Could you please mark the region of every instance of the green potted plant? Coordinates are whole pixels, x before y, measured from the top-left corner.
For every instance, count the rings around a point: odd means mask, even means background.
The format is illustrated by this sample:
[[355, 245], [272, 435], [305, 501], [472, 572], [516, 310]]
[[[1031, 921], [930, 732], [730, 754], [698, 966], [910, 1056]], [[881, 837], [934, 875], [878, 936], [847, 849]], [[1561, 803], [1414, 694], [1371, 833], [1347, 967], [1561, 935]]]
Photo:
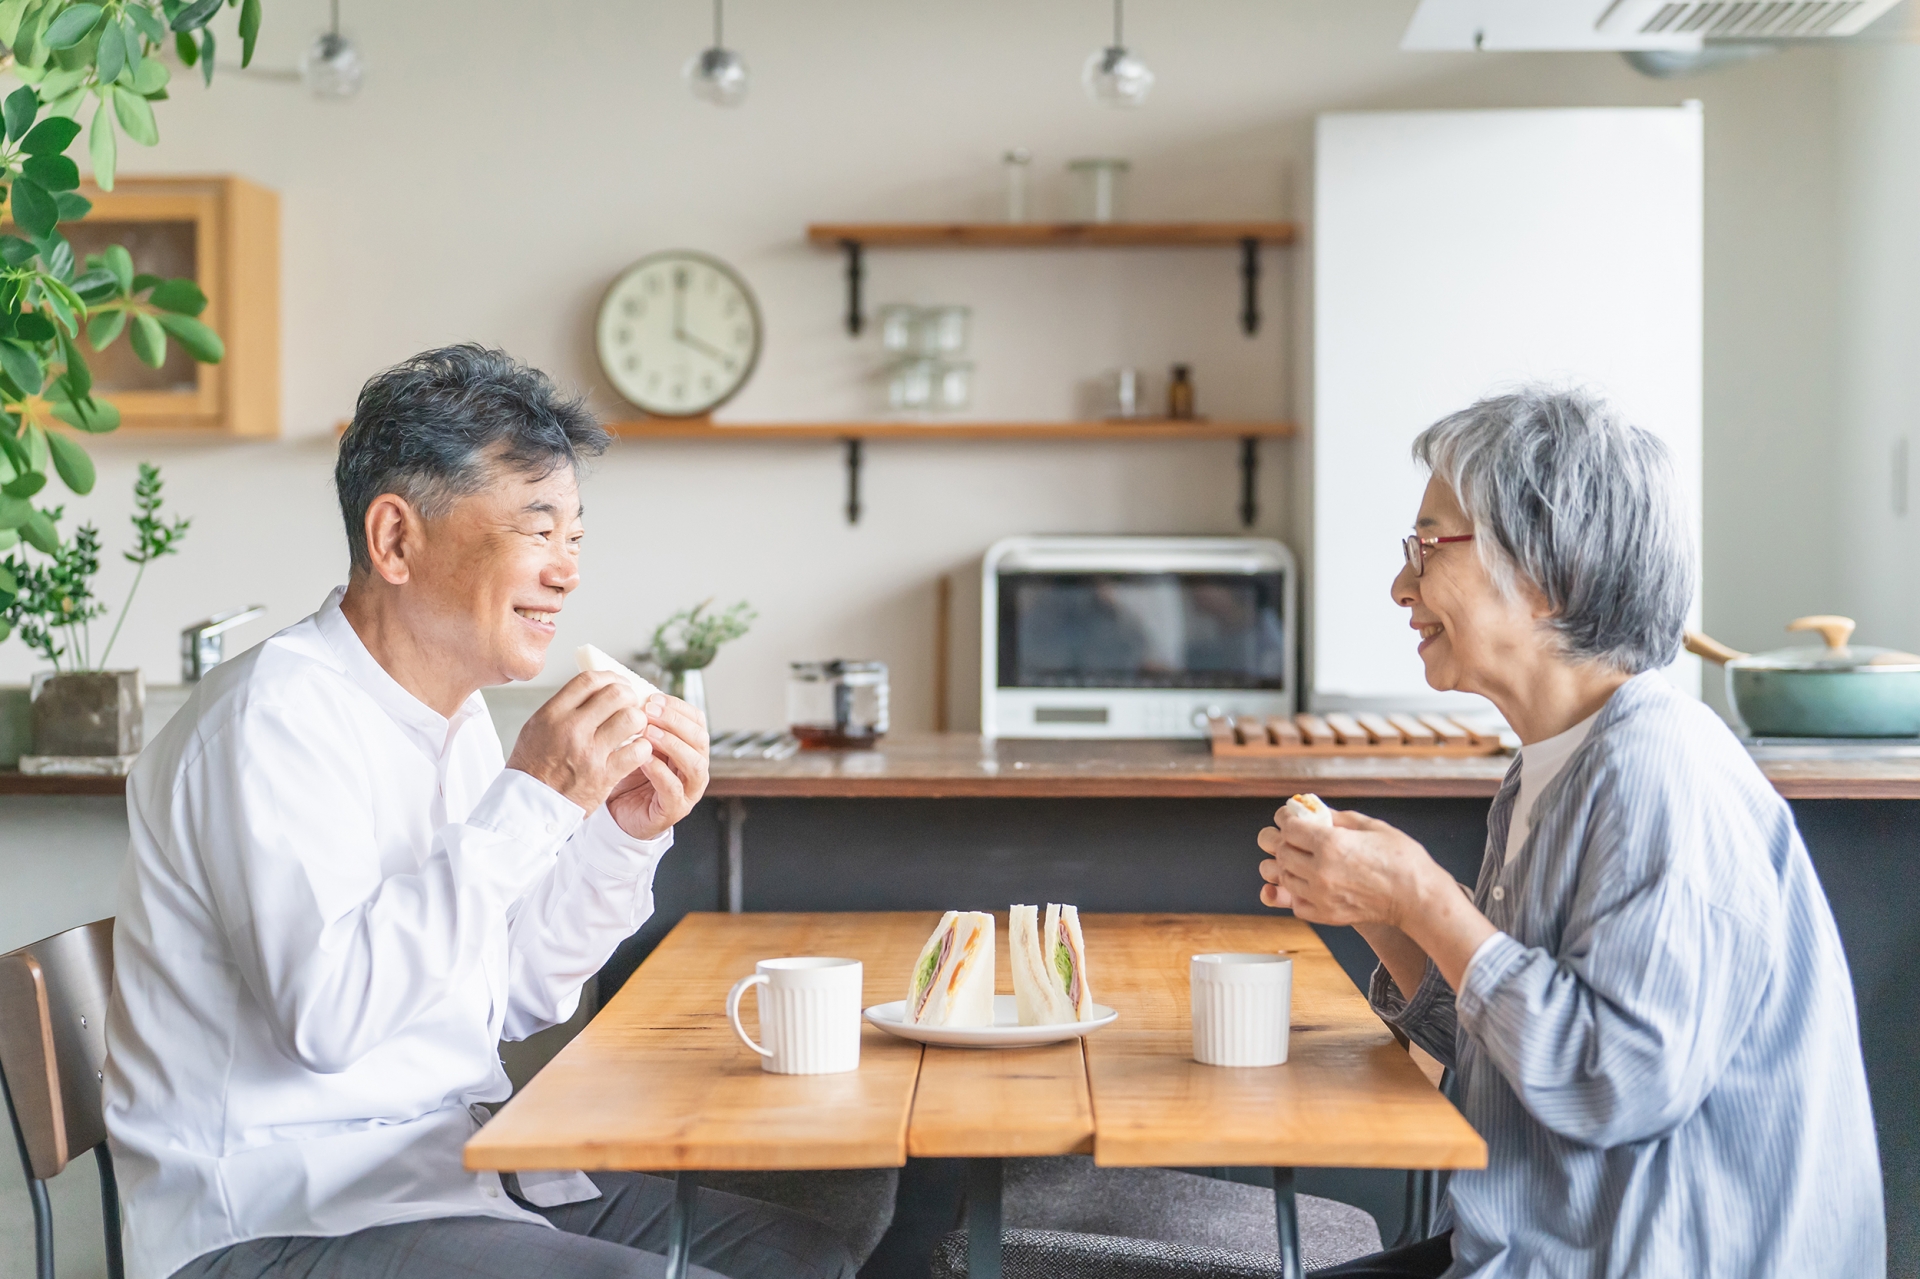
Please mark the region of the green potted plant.
[[705, 717], [707, 709], [703, 670], [715, 660], [721, 645], [744, 636], [757, 615], [743, 599], [724, 611], [708, 612], [712, 599], [676, 613], [657, 627], [648, 650], [638, 655], [638, 661], [659, 671], [665, 681], [665, 691], [690, 703]]
[[[100, 537], [94, 525], [85, 523], [51, 552], [28, 555], [22, 547], [0, 562], [0, 641], [13, 633], [47, 660], [52, 669], [35, 674], [32, 687], [31, 728], [32, 754], [21, 761], [25, 772], [60, 769], [52, 760], [75, 757], [123, 761], [141, 749], [144, 690], [139, 669], [112, 670], [109, 659], [149, 563], [176, 552], [190, 521], [161, 517], [163, 483], [157, 466], [142, 462], [135, 485], [134, 546], [123, 555], [137, 570], [105, 646], [94, 656], [92, 623], [110, 611], [97, 597], [93, 584], [100, 567]], [[94, 764], [93, 771], [118, 771], [118, 765]], [[0, 475], [9, 465], [0, 458]]]
[[262, 0], [0, 0], [0, 54], [23, 85], [0, 102], [0, 192], [8, 224], [0, 234], [0, 451], [9, 477], [0, 487], [0, 552], [23, 540], [51, 558], [78, 553], [58, 535], [59, 508], [37, 507], [33, 500], [54, 473], [74, 494], [87, 494], [95, 481], [93, 463], [72, 434], [109, 432], [119, 426], [119, 411], [96, 396], [83, 348], [101, 352], [125, 332], [136, 356], [151, 367], [162, 367], [170, 340], [200, 362], [218, 362], [225, 355], [220, 337], [199, 319], [207, 300], [194, 282], [140, 273], [127, 250], [115, 245], [80, 262], [58, 226], [86, 217], [92, 206], [80, 193], [80, 170], [69, 154], [84, 131], [94, 183], [112, 191], [121, 135], [147, 147], [158, 142], [153, 104], [166, 99], [171, 72], [159, 53], [166, 45], [212, 84], [216, 37], [207, 24], [226, 6], [237, 7], [242, 67], [251, 61], [262, 18]]

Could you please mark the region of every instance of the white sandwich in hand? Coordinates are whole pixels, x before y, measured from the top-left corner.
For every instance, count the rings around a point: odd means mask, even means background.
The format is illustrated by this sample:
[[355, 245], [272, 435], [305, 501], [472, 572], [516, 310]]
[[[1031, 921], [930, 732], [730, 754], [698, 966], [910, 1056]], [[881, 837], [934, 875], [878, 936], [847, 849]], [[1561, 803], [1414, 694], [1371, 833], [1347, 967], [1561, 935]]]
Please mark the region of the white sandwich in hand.
[[992, 1025], [995, 982], [994, 917], [988, 913], [947, 911], [917, 958], [911, 975], [905, 1020], [911, 1024], [958, 1027]]
[[661, 691], [657, 687], [594, 645], [586, 644], [578, 647], [576, 651], [576, 664], [581, 672], [602, 671], [613, 673], [622, 677], [629, 683], [643, 702], [649, 697]]
[[[585, 644], [576, 649], [576, 664], [581, 672], [606, 671], [625, 678], [643, 704], [652, 695], [661, 692], [656, 686], [593, 645]], [[643, 737], [645, 733], [637, 733], [620, 744], [624, 747]]]
[[1316, 794], [1295, 794], [1283, 808], [1290, 817], [1330, 828], [1333, 824], [1333, 811]]
[[1017, 1008], [1021, 1025], [1048, 1025], [1090, 1020], [1095, 1017], [1083, 942], [1076, 906], [1049, 903], [1042, 922], [1036, 906], [1016, 905], [1011, 908], [1010, 945]]

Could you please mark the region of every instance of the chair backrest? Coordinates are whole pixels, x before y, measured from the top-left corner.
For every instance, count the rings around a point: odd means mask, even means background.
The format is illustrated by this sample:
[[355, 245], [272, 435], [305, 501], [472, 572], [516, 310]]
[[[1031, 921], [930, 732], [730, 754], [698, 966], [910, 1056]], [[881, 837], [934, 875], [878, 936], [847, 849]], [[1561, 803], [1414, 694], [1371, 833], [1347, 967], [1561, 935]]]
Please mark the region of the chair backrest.
[[25, 1143], [33, 1177], [47, 1180], [63, 1170], [72, 1158], [105, 1140], [101, 1079], [106, 1056], [105, 1023], [113, 972], [112, 938], [114, 921], [109, 918], [71, 929], [0, 956], [0, 1065]]

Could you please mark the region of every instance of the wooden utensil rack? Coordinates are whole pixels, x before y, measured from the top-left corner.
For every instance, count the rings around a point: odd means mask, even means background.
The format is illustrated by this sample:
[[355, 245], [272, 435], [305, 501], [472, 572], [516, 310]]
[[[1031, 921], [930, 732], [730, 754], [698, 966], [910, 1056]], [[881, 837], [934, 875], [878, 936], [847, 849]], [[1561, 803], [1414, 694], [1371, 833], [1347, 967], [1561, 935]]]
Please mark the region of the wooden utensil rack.
[[1208, 719], [1212, 753], [1217, 757], [1368, 756], [1480, 756], [1500, 754], [1506, 748], [1499, 735], [1440, 714], [1330, 712], [1323, 715], [1305, 713], [1276, 717], [1243, 716]]

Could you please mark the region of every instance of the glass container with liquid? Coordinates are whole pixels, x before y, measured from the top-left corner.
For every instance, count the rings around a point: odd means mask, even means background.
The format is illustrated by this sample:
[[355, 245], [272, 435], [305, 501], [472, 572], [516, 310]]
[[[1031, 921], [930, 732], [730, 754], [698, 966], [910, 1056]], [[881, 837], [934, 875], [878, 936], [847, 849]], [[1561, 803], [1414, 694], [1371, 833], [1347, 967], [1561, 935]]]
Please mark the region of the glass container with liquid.
[[787, 708], [790, 731], [805, 749], [863, 748], [873, 745], [888, 729], [888, 677], [886, 663], [875, 661], [792, 661], [787, 686]]

